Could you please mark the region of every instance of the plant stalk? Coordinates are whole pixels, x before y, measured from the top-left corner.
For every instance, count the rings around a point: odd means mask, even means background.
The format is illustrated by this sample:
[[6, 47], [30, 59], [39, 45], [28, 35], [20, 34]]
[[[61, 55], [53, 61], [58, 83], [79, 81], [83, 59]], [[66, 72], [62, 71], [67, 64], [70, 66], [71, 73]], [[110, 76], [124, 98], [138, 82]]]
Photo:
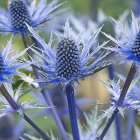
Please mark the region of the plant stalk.
[[[116, 135], [116, 140], [122, 140], [122, 135], [121, 122], [121, 116], [119, 115], [117, 115], [115, 119]], [[114, 69], [113, 65], [110, 65], [108, 68], [108, 73], [109, 79], [113, 80], [115, 78]]]
[[127, 140], [131, 140], [132, 138], [132, 133], [134, 128], [135, 114], [135, 110], [134, 109], [130, 109], [128, 113], [127, 127], [126, 136]]
[[[118, 106], [122, 106], [124, 100], [130, 85], [133, 79], [136, 72], [136, 65], [133, 63], [128, 74], [122, 90], [121, 94], [117, 103], [117, 106]], [[103, 140], [104, 137], [108, 131], [112, 123], [117, 115], [119, 111], [118, 107], [117, 107], [116, 108], [113, 113], [107, 124], [103, 130], [103, 131], [99, 137], [98, 136], [98, 140]]]
[[8, 115], [1, 117], [0, 118], [0, 140], [10, 140], [8, 139], [13, 140], [18, 140], [19, 138], [19, 137], [18, 133], [15, 133], [15, 128], [13, 122], [12, 118], [11, 120], [11, 115], [8, 114]]
[[[54, 120], [56, 123], [59, 131], [63, 140], [69, 140], [69, 139], [62, 123], [57, 113], [55, 108], [53, 108], [55, 107], [51, 108], [51, 115], [53, 116]], [[41, 83], [39, 83], [39, 86], [41, 90], [41, 93], [44, 98], [46, 102], [49, 106], [54, 106], [54, 105], [49, 94], [51, 94], [47, 92], [45, 88], [45, 85]], [[25, 48], [29, 45], [32, 45], [29, 39], [29, 38], [28, 34], [22, 34], [22, 37]], [[40, 77], [40, 75], [37, 70], [34, 66], [32, 66], [33, 70], [34, 73], [36, 78], [39, 79]], [[29, 48], [28, 52], [30, 56], [33, 56], [33, 53]], [[34, 40], [31, 38], [31, 39], [35, 44], [38, 48], [38, 43]]]
[[33, 122], [24, 112], [21, 116], [18, 111], [19, 107], [19, 106], [14, 100], [9, 93], [3, 84], [0, 86], [0, 90], [2, 94], [6, 99], [13, 109], [14, 110], [24, 119], [27, 121], [25, 122], [27, 122], [41, 135], [44, 140], [52, 140], [48, 137], [50, 136], [48, 136]]
[[71, 125], [73, 137], [73, 140], [80, 140], [79, 132], [77, 118], [76, 109], [75, 98], [74, 93], [74, 89], [72, 85], [70, 84], [69, 83], [66, 87], [66, 92], [68, 104], [69, 109], [69, 113]]

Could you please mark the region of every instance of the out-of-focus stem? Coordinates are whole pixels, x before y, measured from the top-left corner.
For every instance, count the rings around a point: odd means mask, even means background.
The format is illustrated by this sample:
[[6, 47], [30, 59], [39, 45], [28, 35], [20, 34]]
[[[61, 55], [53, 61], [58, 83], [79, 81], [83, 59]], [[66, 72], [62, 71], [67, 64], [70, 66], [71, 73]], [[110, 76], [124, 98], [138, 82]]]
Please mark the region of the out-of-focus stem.
[[39, 133], [42, 137], [44, 140], [51, 140], [48, 135], [47, 137], [47, 134], [46, 134], [32, 121], [27, 115], [23, 113], [21, 116], [18, 111], [19, 107], [19, 106], [14, 100], [9, 93], [3, 84], [0, 86], [0, 90], [2, 94], [6, 99], [10, 105], [13, 109], [14, 110], [24, 119]]
[[129, 140], [133, 139], [132, 138], [132, 132], [134, 124], [135, 116], [135, 110], [134, 109], [130, 109], [128, 113], [127, 127], [126, 135], [126, 139]]
[[[121, 116], [119, 115], [117, 115], [115, 119], [116, 133], [116, 139], [118, 140], [122, 140], [122, 135], [121, 122]], [[108, 71], [109, 79], [113, 80], [115, 76], [114, 72], [114, 68], [113, 65], [111, 65], [108, 67]]]
[[76, 108], [75, 102], [74, 89], [72, 85], [70, 84], [69, 83], [66, 87], [66, 92], [68, 104], [69, 109], [69, 113], [71, 124], [72, 132], [73, 136], [73, 140], [80, 140], [79, 132], [77, 119]]
[[45, 133], [32, 121], [27, 115], [23, 113], [23, 116], [22, 116], [34, 129], [41, 135], [44, 140], [51, 140], [49, 136], [45, 135], [47, 134]]
[[136, 65], [133, 63], [130, 69], [125, 82], [120, 96], [118, 101], [117, 105], [120, 106], [122, 105], [128, 90], [131, 83], [136, 73]]
[[[69, 140], [69, 139], [62, 123], [57, 113], [55, 108], [53, 108], [55, 107], [51, 108], [51, 113], [56, 123], [60, 133], [63, 140]], [[54, 105], [49, 94], [51, 94], [47, 92], [45, 88], [45, 85], [41, 83], [39, 83], [39, 86], [41, 90], [41, 93], [44, 98], [46, 102], [49, 106], [54, 106]], [[29, 39], [30, 39], [28, 34], [22, 34], [23, 44], [24, 42], [25, 48], [29, 45], [32, 45]], [[34, 73], [37, 79], [41, 78], [40, 77], [40, 75], [34, 66], [32, 66], [33, 70]], [[30, 56], [33, 56], [33, 53], [29, 48], [28, 52]], [[38, 45], [38, 43], [34, 41], [33, 40], [33, 39], [31, 40], [36, 44], [34, 45]]]
[[[136, 67], [134, 63], [133, 63], [128, 74], [122, 90], [121, 94], [117, 103], [117, 106], [120, 106], [122, 105], [128, 90], [131, 83], [133, 79], [136, 72]], [[107, 124], [104, 129], [100, 136], [99, 135], [98, 140], [103, 140], [103, 139], [110, 127], [115, 118], [119, 111], [118, 107], [116, 107], [116, 108], [113, 113]]]
[[140, 15], [140, 7], [139, 9], [140, 5], [140, 0], [135, 0], [135, 6], [134, 13], [136, 17], [139, 17]]
[[108, 66], [108, 71], [109, 79], [113, 80], [115, 76], [114, 72], [114, 68], [113, 65], [109, 65], [111, 66]]
[[117, 140], [122, 140], [122, 135], [123, 137], [122, 132], [122, 120], [120, 115], [121, 114], [117, 115], [115, 119], [116, 131], [116, 136]]
[[14, 125], [13, 125], [11, 117], [13, 117], [11, 115], [7, 115], [5, 116], [0, 118], [0, 140], [17, 140], [18, 139], [18, 135], [19, 134], [15, 133], [14, 129]]
[[0, 90], [2, 94], [8, 102], [10, 105], [14, 110], [18, 110], [19, 108], [19, 107], [15, 101], [13, 99], [6, 89], [4, 85], [3, 84], [0, 86]]
[[[52, 107], [51, 112], [53, 117], [57, 125], [57, 128], [58, 126], [60, 133], [61, 131], [61, 135], [63, 139], [64, 140], [68, 140], [68, 137], [66, 132], [61, 121], [60, 120], [60, 119], [54, 107], [53, 109]], [[40, 88], [42, 89], [41, 92], [45, 100], [48, 105], [53, 106], [53, 103], [50, 96], [47, 96], [51, 93], [49, 93], [44, 89], [44, 85], [40, 83], [39, 84]]]
[[98, 13], [99, 1], [101, 0], [90, 0], [90, 4], [91, 2], [90, 6], [91, 14], [91, 18], [96, 22], [98, 22]]

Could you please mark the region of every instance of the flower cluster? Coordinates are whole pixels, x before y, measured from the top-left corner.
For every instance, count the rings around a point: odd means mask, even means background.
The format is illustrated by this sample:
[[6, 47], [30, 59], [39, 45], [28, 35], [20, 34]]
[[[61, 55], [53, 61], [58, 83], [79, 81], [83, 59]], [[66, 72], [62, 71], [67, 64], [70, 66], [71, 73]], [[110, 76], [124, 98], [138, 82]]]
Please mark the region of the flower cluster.
[[[44, 0], [34, 1], [36, 0], [8, 0], [8, 10], [0, 8], [0, 33], [14, 33], [14, 35], [18, 33], [21, 35], [25, 49], [19, 53], [14, 54], [15, 50], [12, 44], [13, 37], [8, 41], [6, 45], [0, 53], [0, 118], [10, 113], [16, 112], [32, 126], [45, 140], [56, 139], [53, 135], [51, 136], [42, 131], [23, 111], [27, 109], [44, 109], [48, 107], [36, 103], [45, 101], [47, 105], [54, 106], [53, 101], [49, 94], [51, 91], [46, 87], [46, 83], [58, 84], [58, 88], [66, 89], [61, 91], [63, 96], [63, 91], [66, 95], [68, 104], [70, 120], [73, 137], [73, 139], [80, 140], [95, 140], [99, 138], [101, 140], [105, 137], [105, 139], [112, 139], [105, 134], [107, 132], [117, 113], [121, 113], [123, 116], [124, 110], [131, 108], [134, 110], [140, 108], [140, 96], [136, 93], [140, 90], [136, 83], [139, 81], [139, 77], [134, 80], [133, 79], [137, 71], [137, 67], [140, 63], [140, 19], [138, 19], [132, 14], [132, 19], [130, 25], [126, 20], [128, 13], [126, 12], [122, 15], [118, 21], [112, 18], [113, 22], [115, 22], [114, 29], [116, 35], [116, 39], [104, 32], [102, 33], [116, 45], [108, 47], [108, 41], [100, 43], [99, 35], [103, 27], [98, 25], [104, 20], [108, 18], [103, 14], [97, 23], [87, 18], [85, 22], [82, 17], [81, 20], [74, 17], [73, 15], [67, 19], [63, 20], [64, 26], [53, 26], [56, 28], [52, 33], [52, 29], [50, 26], [51, 34], [48, 42], [44, 41], [34, 29], [43, 23], [65, 10], [66, 9], [58, 10], [64, 4], [59, 2], [59, 0], [52, 0], [48, 3]], [[115, 52], [124, 58], [122, 58], [121, 62], [130, 61], [134, 61], [122, 88], [121, 84], [121, 80], [109, 80], [108, 84], [103, 83], [107, 90], [110, 96], [109, 107], [97, 121], [97, 117], [98, 107], [93, 111], [91, 115], [87, 116], [82, 114], [87, 124], [88, 128], [78, 127], [76, 108], [80, 112], [77, 101], [75, 101], [75, 88], [74, 84], [85, 77], [90, 76], [111, 65], [110, 57], [109, 56]], [[28, 99], [24, 102], [20, 100], [24, 95], [24, 92], [20, 91], [24, 84], [21, 84], [14, 92], [13, 79], [15, 75], [20, 76], [23, 81], [28, 83], [27, 87], [32, 85], [31, 89], [37, 101], [33, 98], [33, 102]], [[55, 108], [51, 110], [51, 113], [61, 133], [63, 139], [67, 140], [67, 134], [59, 118], [64, 114], [58, 115]], [[102, 125], [99, 120], [106, 117], [110, 118], [102, 133], [98, 137], [98, 131]], [[19, 71], [20, 68], [32, 69], [36, 80], [34, 78], [31, 74], [24, 74]], [[42, 94], [45, 100], [41, 99], [40, 94], [36, 94], [34, 89], [38, 88], [37, 92]], [[24, 58], [23, 56], [27, 51], [30, 61]], [[27, 134], [26, 136], [30, 139], [38, 139]], [[68, 110], [66, 105], [62, 110]], [[57, 92], [55, 88], [53, 92]], [[31, 47], [26, 48], [27, 46]]]
[[117, 107], [122, 116], [124, 116], [123, 111], [130, 108], [137, 109], [140, 107], [140, 102], [139, 98], [134, 98], [133, 93], [134, 95], [134, 89], [133, 91], [134, 87], [135, 89], [136, 83], [137, 80], [138, 82], [138, 78], [136, 81], [135, 80], [134, 80], [129, 88], [129, 89], [122, 105], [121, 106], [117, 104], [122, 90], [121, 85], [121, 81], [119, 80], [116, 81], [114, 80], [109, 81], [108, 84], [103, 83], [107, 90], [110, 95], [110, 108], [104, 111], [103, 115], [99, 118], [101, 119], [105, 117], [111, 118], [110, 117], [116, 108]]
[[[10, 32], [18, 33], [22, 33], [27, 31], [27, 27], [26, 27], [25, 23], [28, 23], [30, 26], [35, 27], [36, 27], [46, 21], [49, 20], [62, 11], [64, 10], [55, 11], [59, 8], [59, 7], [63, 5], [63, 3], [59, 4], [57, 4], [58, 2], [58, 0], [54, 0], [51, 2], [47, 4], [46, 0], [40, 0], [39, 3], [36, 4], [35, 1], [32, 1], [30, 5], [25, 2], [25, 0], [9, 0], [9, 6], [8, 10], [2, 9], [1, 7], [0, 22], [0, 31], [4, 33], [12, 33]], [[8, 23], [10, 24], [7, 24]]]
[[104, 51], [100, 52], [102, 49], [107, 43], [108, 42], [104, 42], [103, 44], [95, 46], [94, 42], [95, 44], [98, 35], [101, 29], [102, 28], [100, 28], [92, 34], [88, 36], [88, 41], [87, 39], [83, 39], [83, 34], [85, 37], [86, 31], [81, 34], [74, 35], [75, 31], [76, 30], [73, 31], [70, 26], [69, 21], [67, 21], [65, 25], [64, 30], [63, 36], [59, 37], [59, 41], [58, 46], [56, 50], [55, 49], [52, 45], [53, 40], [52, 39], [52, 35], [48, 44], [31, 28], [31, 27], [27, 25], [29, 30], [32, 34], [33, 37], [43, 46], [43, 50], [36, 51], [35, 49], [31, 49], [40, 57], [44, 60], [43, 63], [40, 63], [37, 58], [36, 62], [39, 68], [43, 73], [43, 75], [47, 78], [39, 80], [39, 82], [44, 82], [48, 83], [49, 82], [57, 83], [62, 82], [70, 82], [74, 80], [74, 81], [87, 76], [91, 75], [109, 65], [110, 65], [110, 61], [105, 61], [105, 58], [109, 55], [109, 51]]

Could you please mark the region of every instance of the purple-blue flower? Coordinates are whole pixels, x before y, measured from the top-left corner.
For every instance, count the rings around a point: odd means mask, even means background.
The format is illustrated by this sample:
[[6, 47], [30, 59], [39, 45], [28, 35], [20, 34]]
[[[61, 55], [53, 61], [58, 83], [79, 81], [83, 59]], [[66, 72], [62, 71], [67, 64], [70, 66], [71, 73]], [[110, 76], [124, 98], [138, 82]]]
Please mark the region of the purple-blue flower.
[[6, 10], [2, 8], [0, 8], [1, 13], [0, 14], [0, 32], [7, 33], [13, 32], [16, 33], [22, 33], [27, 31], [27, 28], [25, 24], [26, 23], [35, 28], [42, 24], [44, 22], [51, 19], [52, 18], [57, 14], [61, 12], [62, 12], [62, 10], [57, 11], [57, 9], [64, 3], [58, 4], [58, 0], [53, 0], [52, 2], [48, 3], [47, 4], [46, 0], [39, 0], [38, 4], [37, 2], [36, 4], [35, 1], [31, 1], [33, 2], [29, 5], [24, 1], [26, 0], [9, 0], [9, 5], [8, 10]]
[[115, 38], [110, 35], [103, 33], [104, 35], [112, 41], [113, 41], [115, 45], [116, 46], [107, 48], [108, 49], [115, 52], [122, 57], [122, 58], [121, 62], [132, 61], [137, 65], [139, 65], [140, 63], [140, 22], [139, 18], [136, 18], [132, 12], [132, 17], [131, 22], [129, 27], [128, 24], [123, 25], [121, 22], [117, 21], [114, 18], [113, 20], [118, 28], [119, 32], [120, 36], [121, 35], [119, 39], [117, 37]]
[[[64, 31], [63, 35], [58, 37], [59, 39], [59, 43], [53, 46], [53, 40], [51, 35], [49, 42], [47, 43], [30, 27], [27, 25], [29, 30], [32, 34], [33, 37], [42, 45], [43, 49], [39, 49], [39, 51], [32, 49], [38, 56], [36, 60], [36, 65], [40, 70], [42, 74], [43, 76], [44, 74], [44, 79], [39, 80], [40, 82], [44, 82], [61, 83], [59, 82], [65, 83], [78, 80], [78, 79], [83, 78], [90, 75], [103, 68], [110, 64], [110, 62], [105, 60], [109, 53], [101, 49], [108, 43], [104, 42], [103, 44], [95, 46], [96, 40], [101, 28], [98, 29], [98, 30], [91, 34], [87, 33], [87, 34], [89, 38], [87, 40], [86, 31], [83, 31], [83, 32], [76, 35], [75, 32], [75, 27], [73, 31], [70, 26], [69, 21], [67, 21], [64, 27]], [[86, 39], [82, 38], [86, 36]], [[39, 61], [42, 59], [44, 61]]]
[[23, 57], [24, 52], [25, 54], [26, 52], [28, 49], [28, 48], [21, 52], [16, 54], [17, 55], [13, 55], [14, 51], [12, 44], [12, 38], [7, 42], [6, 46], [2, 49], [4, 50], [0, 52], [0, 83], [6, 82], [10, 83], [11, 82], [14, 75], [19, 75], [22, 73], [18, 72], [18, 69], [23, 68], [24, 68], [32, 63], [25, 59], [21, 60], [19, 59], [22, 55]]

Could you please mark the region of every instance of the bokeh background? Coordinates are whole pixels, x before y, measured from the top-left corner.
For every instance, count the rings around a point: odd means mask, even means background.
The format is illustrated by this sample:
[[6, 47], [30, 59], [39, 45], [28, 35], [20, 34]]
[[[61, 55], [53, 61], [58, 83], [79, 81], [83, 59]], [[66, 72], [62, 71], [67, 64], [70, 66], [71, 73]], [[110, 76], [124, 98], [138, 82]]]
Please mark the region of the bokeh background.
[[[64, 6], [69, 6], [71, 11], [73, 11], [74, 15], [80, 17], [87, 17], [91, 18], [94, 22], [98, 22], [100, 18], [99, 10], [103, 12], [101, 13], [107, 18], [100, 24], [104, 24], [103, 30], [107, 32], [107, 33], [114, 34], [113, 27], [109, 19], [110, 16], [116, 19], [117, 19], [121, 16], [120, 15], [127, 11], [129, 13], [132, 11], [130, 10], [134, 11], [135, 15], [139, 17], [140, 11], [140, 0], [67, 0], [67, 2]], [[87, 112], [93, 107], [98, 99], [100, 104], [99, 109], [101, 110], [108, 106], [109, 98], [108, 93], [107, 95], [106, 90], [103, 85], [99, 80], [106, 81], [107, 81], [109, 77], [108, 74], [108, 70], [106, 69], [99, 72], [93, 76], [86, 78], [79, 83], [81, 84], [77, 86], [77, 102], [79, 106], [79, 115], [81, 110], [85, 112]], [[33, 120], [38, 124], [45, 130], [48, 131], [51, 127], [52, 132], [58, 135], [59, 136], [54, 122], [52, 118], [49, 114], [49, 108], [48, 110], [48, 117], [44, 117], [45, 112], [37, 111], [27, 111], [28, 114], [34, 118]], [[62, 118], [65, 124], [68, 131], [70, 131], [69, 125], [67, 117], [67, 110], [64, 108], [65, 102], [61, 104], [59, 103], [62, 102], [58, 100], [61, 99], [54, 94], [52, 95], [53, 97], [59, 114], [63, 114], [64, 117]], [[34, 133], [30, 127], [30, 126], [24, 123], [24, 121], [19, 121], [19, 117], [15, 114], [13, 118], [14, 121], [17, 125], [18, 131], [21, 132], [24, 130], [24, 133], [28, 132], [32, 134]], [[24, 49], [23, 42], [22, 44], [22, 39], [18, 36], [14, 39], [13, 43], [15, 47], [16, 50], [20, 51]], [[0, 47], [3, 47], [11, 35], [0, 35]], [[127, 70], [127, 65], [123, 65], [123, 69], [122, 70], [122, 66], [115, 67], [116, 72], [118, 72], [125, 75], [127, 73], [128, 69]], [[50, 30], [46, 31], [52, 23], [48, 22], [46, 26], [45, 32], [40, 33], [43, 38], [47, 40], [50, 32]], [[34, 98], [38, 97], [38, 91], [34, 89], [34, 94], [37, 94], [35, 95], [30, 95], [27, 93], [31, 93], [30, 88], [26, 93], [24, 99], [25, 97], [25, 100], [29, 98]], [[14, 88], [16, 89], [20, 83], [24, 82], [23, 81], [17, 77], [16, 80], [14, 84]], [[7, 8], [7, 0], [0, 0], [0, 6], [4, 8]], [[100, 42], [105, 39], [101, 35]], [[56, 20], [60, 18], [64, 15], [59, 15]], [[23, 84], [29, 88], [29, 85], [26, 83]], [[28, 75], [28, 70], [24, 72]], [[62, 94], [58, 94], [59, 97]], [[130, 14], [128, 14], [128, 19], [129, 17]], [[44, 99], [40, 99], [41, 101]], [[48, 0], [49, 3], [50, 0]]]

